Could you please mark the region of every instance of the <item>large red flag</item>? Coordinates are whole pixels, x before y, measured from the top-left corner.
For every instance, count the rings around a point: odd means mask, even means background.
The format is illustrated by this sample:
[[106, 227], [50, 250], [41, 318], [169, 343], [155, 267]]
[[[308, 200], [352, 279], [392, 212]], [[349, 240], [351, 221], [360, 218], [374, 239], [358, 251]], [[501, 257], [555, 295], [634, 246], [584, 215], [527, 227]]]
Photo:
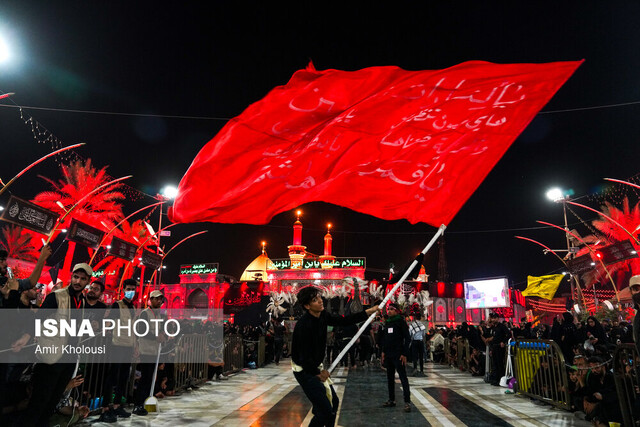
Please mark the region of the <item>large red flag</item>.
[[351, 72], [336, 70], [317, 71], [311, 67], [297, 71], [286, 85], [275, 88], [263, 99], [251, 105], [239, 116], [231, 120], [200, 152], [181, 181], [171, 216], [177, 222], [267, 223], [274, 215], [311, 201], [324, 201], [389, 220], [405, 218], [412, 223], [423, 222], [436, 226], [448, 224], [520, 133], [582, 62], [560, 62], [541, 64], [497, 64], [475, 61], [436, 71], [408, 71], [395, 67], [373, 67]]

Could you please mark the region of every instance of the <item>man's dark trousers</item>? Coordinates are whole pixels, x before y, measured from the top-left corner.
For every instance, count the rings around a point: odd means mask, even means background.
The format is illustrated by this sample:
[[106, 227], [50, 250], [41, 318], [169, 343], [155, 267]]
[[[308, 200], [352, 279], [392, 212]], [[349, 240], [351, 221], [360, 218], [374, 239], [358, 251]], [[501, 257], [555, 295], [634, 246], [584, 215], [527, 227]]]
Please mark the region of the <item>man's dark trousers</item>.
[[384, 363], [387, 374], [387, 380], [389, 396], [389, 400], [395, 401], [395, 372], [397, 371], [402, 385], [404, 402], [409, 404], [410, 400], [410, 390], [405, 367], [400, 359], [400, 356], [391, 356], [387, 357], [386, 354]]
[[326, 387], [316, 375], [309, 374], [304, 372], [294, 372], [294, 376], [311, 402], [313, 406], [312, 412], [314, 416], [310, 422], [309, 427], [316, 427], [325, 426], [330, 427], [334, 426], [336, 414], [339, 404], [339, 399], [332, 385], [330, 386], [332, 394], [332, 402], [329, 402], [326, 392]]

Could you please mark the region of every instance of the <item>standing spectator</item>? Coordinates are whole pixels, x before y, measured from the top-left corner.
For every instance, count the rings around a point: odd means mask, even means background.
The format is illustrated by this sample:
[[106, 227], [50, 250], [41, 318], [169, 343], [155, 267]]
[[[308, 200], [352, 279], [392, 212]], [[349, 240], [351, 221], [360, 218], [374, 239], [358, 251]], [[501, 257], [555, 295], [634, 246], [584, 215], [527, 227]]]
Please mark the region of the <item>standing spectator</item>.
[[390, 303], [387, 307], [388, 318], [383, 327], [381, 362], [386, 369], [389, 400], [382, 405], [385, 407], [392, 407], [396, 405], [395, 400], [395, 372], [397, 371], [402, 385], [404, 402], [405, 402], [404, 411], [411, 412], [410, 390], [406, 370], [406, 365], [411, 339], [408, 326], [400, 312], [399, 307], [394, 303]]
[[371, 324], [369, 324], [364, 330], [359, 339], [360, 345], [360, 353], [359, 351], [360, 359], [360, 364], [364, 367], [368, 367], [371, 357], [373, 346], [375, 340]]
[[[33, 385], [33, 391], [27, 408], [20, 424], [26, 426], [39, 426], [48, 424], [48, 420], [53, 413], [67, 385], [73, 376], [74, 364], [66, 363], [56, 363], [60, 357], [35, 364], [32, 381]], [[87, 263], [82, 263], [74, 266], [69, 286], [51, 293], [46, 297], [42, 305], [41, 309], [55, 309], [59, 314], [68, 318], [80, 314], [86, 304], [82, 292], [91, 279], [93, 271]]]
[[[424, 325], [420, 320], [422, 314], [418, 312], [415, 318], [409, 325], [409, 327], [411, 338], [411, 346], [413, 366], [413, 374], [416, 376], [424, 376], [424, 339], [426, 327]], [[419, 363], [420, 370], [416, 369]]]
[[274, 349], [274, 353], [275, 363], [277, 367], [282, 356], [283, 347], [285, 335], [287, 333], [287, 329], [286, 325], [284, 325], [282, 320], [274, 317], [271, 319], [271, 323], [269, 327], [269, 332], [273, 335]]
[[[99, 421], [109, 423], [116, 422], [118, 417], [123, 418], [127, 418], [132, 415], [121, 405], [123, 396], [126, 396], [126, 386], [129, 380], [130, 374], [131, 362], [127, 363], [114, 363], [110, 364], [104, 384], [102, 404], [103, 412]], [[137, 287], [137, 281], [133, 279], [127, 279], [123, 282], [124, 298], [113, 303], [111, 307], [110, 317], [122, 324], [127, 324], [127, 322], [132, 322], [135, 317], [135, 308], [133, 304]], [[134, 337], [125, 335], [113, 334], [112, 341], [112, 349], [118, 351], [122, 360], [132, 360], [134, 348]], [[139, 415], [146, 415], [141, 410]], [[115, 394], [111, 393], [113, 388], [115, 388]], [[114, 396], [113, 403], [110, 399]]]
[[573, 356], [573, 346], [578, 343], [576, 339], [576, 328], [574, 324], [574, 318], [571, 312], [565, 312], [562, 316], [562, 322], [559, 327], [561, 332], [558, 344], [560, 347], [564, 356], [565, 363], [571, 363]]
[[[139, 415], [146, 415], [147, 410], [144, 407], [145, 400], [151, 392], [151, 386], [155, 388], [155, 384], [152, 385], [152, 379], [154, 371], [156, 367], [155, 363], [159, 352], [159, 344], [167, 338], [161, 333], [156, 337], [153, 333], [149, 333], [150, 337], [139, 337], [137, 343], [140, 356], [140, 363], [136, 366], [142, 375], [135, 393], [134, 412]], [[149, 323], [153, 320], [163, 318], [160, 309], [164, 301], [164, 294], [159, 290], [153, 290], [149, 296], [148, 307], [140, 313], [139, 319], [143, 319]]]
[[491, 368], [490, 381], [491, 385], [498, 386], [501, 378], [504, 374], [505, 370], [505, 365], [506, 347], [510, 336], [510, 332], [504, 324], [500, 322], [497, 313], [490, 313], [490, 323], [492, 327], [492, 336], [485, 341], [488, 342], [490, 346]]

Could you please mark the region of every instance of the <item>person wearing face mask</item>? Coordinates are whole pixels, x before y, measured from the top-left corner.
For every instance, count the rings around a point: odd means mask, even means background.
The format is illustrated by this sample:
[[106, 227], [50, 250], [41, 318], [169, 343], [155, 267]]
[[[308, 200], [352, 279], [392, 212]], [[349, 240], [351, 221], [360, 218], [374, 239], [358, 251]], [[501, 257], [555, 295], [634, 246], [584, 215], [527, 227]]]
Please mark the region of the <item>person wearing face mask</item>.
[[[127, 418], [131, 416], [131, 413], [125, 410], [121, 404], [122, 398], [126, 390], [126, 386], [130, 376], [131, 362], [125, 363], [112, 363], [109, 367], [108, 373], [104, 383], [102, 405], [102, 413], [98, 421], [101, 422], [112, 423], [116, 422], [118, 418]], [[110, 318], [121, 324], [127, 324], [128, 321], [133, 322], [135, 318], [135, 307], [133, 303], [138, 283], [135, 279], [126, 279], [123, 283], [123, 288], [124, 298], [113, 303], [111, 307]], [[123, 360], [133, 360], [134, 347], [135, 341], [133, 335], [119, 334], [113, 334], [111, 345], [113, 350], [119, 352], [119, 357]], [[112, 391], [115, 388], [113, 403], [111, 401]], [[138, 415], [147, 415], [141, 413]]]

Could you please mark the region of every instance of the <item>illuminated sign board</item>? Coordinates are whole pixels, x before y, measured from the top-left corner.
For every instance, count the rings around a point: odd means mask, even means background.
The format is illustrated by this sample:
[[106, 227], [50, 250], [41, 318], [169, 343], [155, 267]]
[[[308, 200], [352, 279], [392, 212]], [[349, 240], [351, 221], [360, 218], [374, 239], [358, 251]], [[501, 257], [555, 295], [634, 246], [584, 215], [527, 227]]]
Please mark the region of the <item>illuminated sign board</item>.
[[[322, 262], [318, 259], [303, 260], [301, 268], [304, 269], [319, 269], [323, 268], [323, 265], [329, 264], [334, 268], [366, 268], [366, 257], [352, 257], [350, 258], [335, 258], [334, 260]], [[291, 269], [291, 259], [285, 258], [287, 259], [273, 259], [272, 262], [276, 270]]]
[[217, 273], [219, 268], [219, 263], [201, 263], [199, 264], [186, 264], [180, 266], [180, 275], [197, 275]]

